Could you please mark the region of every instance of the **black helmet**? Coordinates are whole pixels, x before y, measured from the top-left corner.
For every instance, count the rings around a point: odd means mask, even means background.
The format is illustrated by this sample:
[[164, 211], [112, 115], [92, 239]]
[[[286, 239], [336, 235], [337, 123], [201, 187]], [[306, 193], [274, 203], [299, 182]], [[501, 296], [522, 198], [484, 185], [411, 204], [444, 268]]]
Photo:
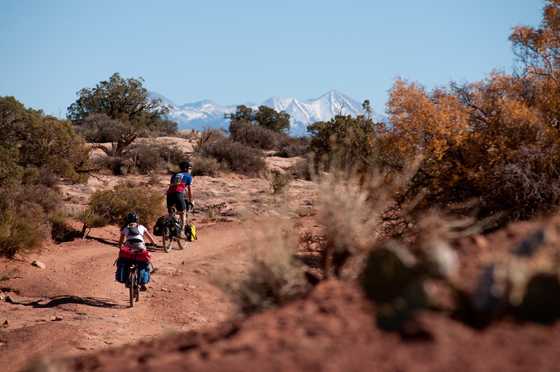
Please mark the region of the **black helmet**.
[[139, 218], [138, 214], [134, 212], [129, 212], [127, 216], [127, 222], [130, 223], [137, 223], [139, 219]]
[[179, 169], [180, 167], [181, 171], [187, 171], [187, 170], [192, 168], [192, 164], [190, 162], [186, 161], [187, 162], [181, 162], [179, 165]]

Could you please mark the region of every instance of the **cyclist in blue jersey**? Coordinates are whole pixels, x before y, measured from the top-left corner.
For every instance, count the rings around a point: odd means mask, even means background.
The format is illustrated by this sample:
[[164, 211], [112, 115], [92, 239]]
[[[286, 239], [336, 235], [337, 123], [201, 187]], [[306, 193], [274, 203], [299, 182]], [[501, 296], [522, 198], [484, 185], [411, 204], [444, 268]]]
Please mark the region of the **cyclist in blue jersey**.
[[[169, 187], [167, 191], [167, 206], [169, 211], [175, 204], [176, 209], [180, 216], [181, 232], [184, 238], [184, 233], [183, 229], [185, 225], [185, 211], [194, 208], [194, 204], [193, 200], [191, 187], [193, 179], [190, 173], [192, 172], [192, 164], [187, 161], [179, 164], [180, 172], [175, 173], [171, 178]], [[185, 200], [184, 195], [185, 188], [187, 191], [188, 201]]]

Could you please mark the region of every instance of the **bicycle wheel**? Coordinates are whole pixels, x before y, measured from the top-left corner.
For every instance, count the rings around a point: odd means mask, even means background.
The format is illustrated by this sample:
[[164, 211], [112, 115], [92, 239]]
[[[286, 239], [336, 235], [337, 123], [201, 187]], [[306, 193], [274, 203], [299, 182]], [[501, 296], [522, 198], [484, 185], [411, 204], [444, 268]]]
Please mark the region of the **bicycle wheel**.
[[136, 299], [135, 288], [137, 288], [137, 275], [136, 268], [132, 268], [130, 269], [129, 280], [129, 286], [130, 306], [133, 307]]
[[177, 243], [180, 249], [182, 250], [186, 248], [188, 244], [188, 240], [187, 239], [179, 238], [181, 237], [176, 237]]
[[173, 239], [171, 238], [169, 234], [169, 229], [168, 231], [167, 227], [164, 227], [162, 231], [162, 245], [164, 249], [165, 252], [168, 253], [171, 251], [173, 243]]

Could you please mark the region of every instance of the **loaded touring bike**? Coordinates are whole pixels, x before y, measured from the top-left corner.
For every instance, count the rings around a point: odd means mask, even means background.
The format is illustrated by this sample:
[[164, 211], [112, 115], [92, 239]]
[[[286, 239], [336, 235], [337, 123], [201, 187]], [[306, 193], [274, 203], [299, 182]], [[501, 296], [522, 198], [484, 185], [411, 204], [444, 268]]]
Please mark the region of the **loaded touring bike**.
[[162, 245], [166, 253], [168, 253], [172, 250], [174, 243], [177, 242], [178, 247], [182, 250], [186, 248], [189, 242], [194, 240], [197, 238], [194, 234], [194, 226], [188, 222], [188, 215], [185, 215], [185, 229], [181, 230], [180, 220], [175, 217], [177, 211], [175, 206], [169, 208], [169, 216], [164, 216], [159, 218], [154, 228], [154, 235], [162, 237]]
[[121, 283], [124, 283], [129, 290], [129, 295], [130, 307], [133, 307], [135, 303], [139, 301], [139, 294], [141, 287], [149, 282], [150, 276], [150, 272], [151, 252], [147, 251], [137, 251], [131, 248], [126, 247], [122, 247], [119, 252], [119, 257], [116, 262], [117, 267], [116, 276], [116, 280]]

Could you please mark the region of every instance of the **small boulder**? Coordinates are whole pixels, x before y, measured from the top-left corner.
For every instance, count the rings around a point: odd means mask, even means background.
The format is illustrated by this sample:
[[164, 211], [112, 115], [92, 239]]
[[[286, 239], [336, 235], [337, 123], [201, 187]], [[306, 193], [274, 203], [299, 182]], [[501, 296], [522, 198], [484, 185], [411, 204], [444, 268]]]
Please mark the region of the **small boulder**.
[[45, 269], [46, 267], [47, 266], [43, 263], [39, 261], [34, 261], [33, 260], [32, 265], [42, 269]]

